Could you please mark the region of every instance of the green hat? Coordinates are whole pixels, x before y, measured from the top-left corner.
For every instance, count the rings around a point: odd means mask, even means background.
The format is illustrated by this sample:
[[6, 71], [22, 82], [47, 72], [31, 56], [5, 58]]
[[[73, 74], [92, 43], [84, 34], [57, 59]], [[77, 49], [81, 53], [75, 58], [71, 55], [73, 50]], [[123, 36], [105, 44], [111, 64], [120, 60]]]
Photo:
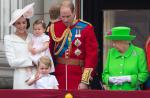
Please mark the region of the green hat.
[[120, 27], [116, 27], [112, 28], [111, 33], [113, 34], [105, 36], [105, 38], [112, 40], [129, 40], [129, 41], [134, 39], [136, 36], [132, 35], [130, 35], [130, 33], [131, 29], [129, 27], [125, 27], [121, 26]]

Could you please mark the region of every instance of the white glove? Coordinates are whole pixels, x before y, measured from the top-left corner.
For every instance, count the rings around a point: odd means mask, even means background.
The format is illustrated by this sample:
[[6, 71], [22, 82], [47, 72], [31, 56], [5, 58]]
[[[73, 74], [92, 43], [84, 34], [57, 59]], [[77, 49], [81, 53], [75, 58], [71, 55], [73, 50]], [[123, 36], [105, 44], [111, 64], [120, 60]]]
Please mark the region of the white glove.
[[122, 79], [116, 76], [117, 77], [109, 77], [109, 82], [116, 85], [122, 85], [123, 82]]
[[131, 82], [131, 76], [127, 75], [129, 76], [119, 76], [109, 77], [109, 82], [116, 85], [122, 85], [122, 83], [127, 82]]
[[124, 82], [131, 82], [131, 76], [129, 75], [125, 76], [120, 76], [120, 77], [123, 81]]
[[109, 82], [111, 83], [115, 83], [116, 81], [115, 77], [109, 77]]

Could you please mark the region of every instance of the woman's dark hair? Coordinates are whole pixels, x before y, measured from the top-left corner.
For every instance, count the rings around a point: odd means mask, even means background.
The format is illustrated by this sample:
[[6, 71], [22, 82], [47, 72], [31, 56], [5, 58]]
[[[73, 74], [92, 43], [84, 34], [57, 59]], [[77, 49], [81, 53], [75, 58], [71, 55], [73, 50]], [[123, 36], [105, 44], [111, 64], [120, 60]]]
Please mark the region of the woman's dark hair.
[[[26, 17], [27, 25], [26, 29], [29, 29], [30, 25], [30, 20], [27, 18]], [[13, 25], [15, 24], [14, 22]]]
[[30, 25], [30, 20], [28, 19], [26, 19], [27, 23], [27, 28], [25, 29], [29, 29]]

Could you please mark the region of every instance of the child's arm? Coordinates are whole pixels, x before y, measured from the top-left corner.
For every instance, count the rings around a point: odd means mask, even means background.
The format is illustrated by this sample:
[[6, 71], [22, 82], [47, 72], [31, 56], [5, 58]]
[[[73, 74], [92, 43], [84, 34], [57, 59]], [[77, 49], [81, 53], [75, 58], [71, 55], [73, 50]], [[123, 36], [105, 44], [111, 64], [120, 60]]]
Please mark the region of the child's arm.
[[35, 55], [36, 54], [36, 50], [32, 47], [34, 43], [35, 42], [31, 41], [28, 43], [28, 47], [29, 53], [30, 51], [32, 55]]
[[35, 77], [30, 77], [29, 79], [25, 81], [29, 86], [36, 82], [35, 79]]
[[25, 82], [30, 86], [31, 85], [41, 78], [39, 73], [36, 73], [36, 74], [32, 76], [27, 80]]
[[49, 41], [47, 41], [43, 43], [43, 47], [35, 51], [38, 53], [41, 53], [42, 52], [49, 48]]

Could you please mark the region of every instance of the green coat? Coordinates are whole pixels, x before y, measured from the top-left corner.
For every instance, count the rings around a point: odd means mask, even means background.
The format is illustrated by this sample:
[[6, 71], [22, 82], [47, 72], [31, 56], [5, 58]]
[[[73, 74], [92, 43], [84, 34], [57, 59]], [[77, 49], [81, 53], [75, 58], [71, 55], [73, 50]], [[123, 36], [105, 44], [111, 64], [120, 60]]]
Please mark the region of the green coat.
[[[137, 47], [131, 44], [126, 52], [122, 55], [118, 50], [114, 48], [110, 49], [108, 53], [107, 58], [106, 64], [102, 75], [103, 82], [111, 89], [109, 90], [136, 90], [140, 84], [144, 83], [148, 77], [149, 75], [148, 73], [146, 60], [144, 51], [143, 50], [143, 49]], [[111, 84], [108, 82], [110, 76], [123, 76], [126, 75], [130, 75], [131, 77], [131, 82], [126, 82], [121, 85], [117, 85]]]

